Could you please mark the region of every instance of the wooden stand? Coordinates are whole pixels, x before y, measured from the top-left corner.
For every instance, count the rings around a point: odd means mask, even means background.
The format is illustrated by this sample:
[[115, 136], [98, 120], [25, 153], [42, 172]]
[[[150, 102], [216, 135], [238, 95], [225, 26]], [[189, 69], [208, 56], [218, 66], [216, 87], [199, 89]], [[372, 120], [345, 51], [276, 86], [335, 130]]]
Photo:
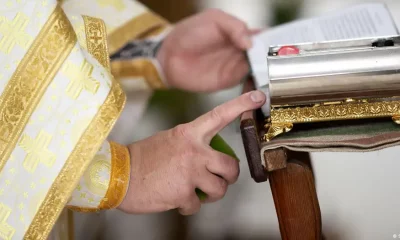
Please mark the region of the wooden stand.
[[[278, 149], [264, 152], [265, 163], [263, 162], [260, 153], [260, 137], [264, 134], [262, 125], [264, 121], [258, 112], [247, 112], [242, 115], [241, 122], [241, 132], [251, 175], [254, 180], [259, 183], [265, 182], [269, 179], [271, 189], [279, 222], [281, 236], [283, 240], [319, 240], [323, 239], [321, 227], [321, 215], [310, 158], [308, 153], [293, 152], [285, 149]], [[252, 90], [252, 85], [250, 81], [245, 85], [244, 92]]]
[[[289, 152], [289, 155], [294, 155], [287, 159], [286, 167], [282, 169], [271, 172], [269, 176], [270, 185], [272, 192], [279, 223], [282, 239], [302, 239], [319, 240], [322, 238], [321, 229], [321, 215], [317, 196], [315, 186], [312, 169], [310, 163], [308, 154], [304, 154]], [[282, 159], [271, 160], [280, 163]], [[284, 152], [284, 150], [279, 151]], [[269, 153], [264, 154], [269, 155]]]

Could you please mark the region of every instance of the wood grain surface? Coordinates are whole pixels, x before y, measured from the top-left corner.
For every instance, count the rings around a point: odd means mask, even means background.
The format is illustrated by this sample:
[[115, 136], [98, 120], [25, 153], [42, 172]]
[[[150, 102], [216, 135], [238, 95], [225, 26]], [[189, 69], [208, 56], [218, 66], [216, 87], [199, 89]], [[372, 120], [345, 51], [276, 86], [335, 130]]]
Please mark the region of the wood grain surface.
[[[288, 159], [286, 168], [269, 173], [269, 179], [279, 223], [282, 240], [322, 240], [322, 231], [321, 214], [316, 191], [314, 179], [308, 153], [304, 153], [288, 152]], [[280, 162], [283, 160], [277, 160]]]

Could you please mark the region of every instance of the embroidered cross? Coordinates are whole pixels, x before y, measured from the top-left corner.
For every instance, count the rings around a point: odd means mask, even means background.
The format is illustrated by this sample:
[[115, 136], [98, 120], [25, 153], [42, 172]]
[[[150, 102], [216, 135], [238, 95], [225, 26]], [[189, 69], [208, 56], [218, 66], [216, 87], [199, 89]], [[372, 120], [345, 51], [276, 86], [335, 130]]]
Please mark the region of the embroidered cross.
[[102, 37], [97, 35], [99, 34], [96, 32], [96, 33], [89, 37], [92, 41], [94, 41], [95, 44], [99, 44], [97, 43], [102, 40]]
[[124, 5], [123, 0], [97, 0], [98, 4], [103, 7], [108, 6], [112, 6], [118, 11], [122, 11], [125, 7], [125, 3]]
[[43, 163], [45, 166], [50, 167], [54, 164], [56, 157], [57, 156], [47, 149], [49, 144], [50, 144], [52, 137], [51, 135], [43, 131], [41, 131], [35, 139], [33, 139], [27, 135], [23, 135], [21, 140], [19, 144], [21, 148], [25, 150], [27, 154], [25, 158], [23, 163], [23, 167], [29, 172], [34, 172], [36, 169], [39, 162]]
[[1, 51], [7, 54], [14, 48], [16, 44], [25, 49], [31, 43], [32, 37], [25, 32], [27, 26], [29, 22], [29, 18], [22, 13], [18, 13], [12, 21], [10, 21], [4, 16], [0, 17], [0, 32], [3, 36], [0, 41], [0, 51]]
[[9, 207], [1, 203], [0, 204], [0, 238], [8, 240], [12, 238], [15, 232], [15, 229], [10, 226], [7, 222], [7, 220], [10, 215], [12, 211]]
[[83, 89], [93, 94], [97, 93], [100, 83], [91, 76], [94, 68], [90, 63], [85, 60], [79, 67], [72, 63], [67, 64], [63, 72], [67, 75], [70, 80], [70, 82], [66, 90], [67, 95], [74, 99], [77, 99]]

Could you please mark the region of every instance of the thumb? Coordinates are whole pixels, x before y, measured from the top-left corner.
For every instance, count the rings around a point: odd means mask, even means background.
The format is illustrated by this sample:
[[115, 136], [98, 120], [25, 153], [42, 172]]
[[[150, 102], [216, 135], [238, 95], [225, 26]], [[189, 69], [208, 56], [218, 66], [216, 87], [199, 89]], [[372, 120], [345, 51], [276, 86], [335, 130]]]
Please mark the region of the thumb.
[[225, 127], [232, 122], [243, 113], [252, 110], [259, 108], [265, 103], [266, 98], [264, 94], [260, 91], [253, 91], [242, 95], [215, 108], [209, 112], [201, 116], [195, 120], [190, 123], [192, 131], [204, 141], [209, 143], [213, 137]]

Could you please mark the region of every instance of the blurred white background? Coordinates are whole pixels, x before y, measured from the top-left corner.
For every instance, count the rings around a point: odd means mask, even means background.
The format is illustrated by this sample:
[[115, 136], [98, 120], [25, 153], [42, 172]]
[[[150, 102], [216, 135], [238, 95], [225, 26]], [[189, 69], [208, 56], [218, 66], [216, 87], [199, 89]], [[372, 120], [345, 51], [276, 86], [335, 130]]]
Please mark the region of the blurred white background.
[[[370, 153], [325, 153], [311, 154], [316, 174], [317, 189], [322, 215], [323, 232], [328, 240], [379, 239], [393, 239], [393, 234], [400, 234], [400, 162], [397, 158], [400, 153], [400, 148], [393, 148]], [[89, 239], [94, 236], [84, 229], [89, 226], [101, 229], [101, 239], [121, 239], [158, 240], [170, 239], [172, 232], [187, 227], [190, 240], [213, 239], [217, 240], [228, 239], [280, 239], [279, 229], [273, 201], [268, 183], [257, 184], [251, 180], [237, 123], [224, 129], [221, 134], [234, 149], [241, 160], [241, 175], [237, 184], [230, 188], [225, 198], [217, 203], [204, 206], [198, 215], [181, 221], [174, 213], [170, 213], [141, 216], [130, 216], [116, 211], [112, 211], [93, 220], [93, 216], [78, 216], [76, 226], [80, 233], [79, 239]], [[203, 0], [199, 1], [199, 8], [215, 7], [222, 9], [241, 18], [252, 27], [267, 27], [271, 20], [271, 14], [268, 9], [272, 1], [264, 0]], [[190, 115], [197, 116], [219, 104], [233, 98], [241, 92], [239, 87], [210, 95], [196, 97], [186, 109]], [[306, 0], [300, 12], [301, 17], [315, 16], [353, 4], [368, 1], [356, 0]], [[141, 123], [142, 127], [136, 131], [131, 141], [148, 136], [157, 131], [165, 128], [167, 123], [163, 114], [155, 108], [148, 110]], [[400, 27], [400, 0], [386, 0], [387, 4]], [[97, 225], [100, 219], [105, 220], [106, 225]]]

